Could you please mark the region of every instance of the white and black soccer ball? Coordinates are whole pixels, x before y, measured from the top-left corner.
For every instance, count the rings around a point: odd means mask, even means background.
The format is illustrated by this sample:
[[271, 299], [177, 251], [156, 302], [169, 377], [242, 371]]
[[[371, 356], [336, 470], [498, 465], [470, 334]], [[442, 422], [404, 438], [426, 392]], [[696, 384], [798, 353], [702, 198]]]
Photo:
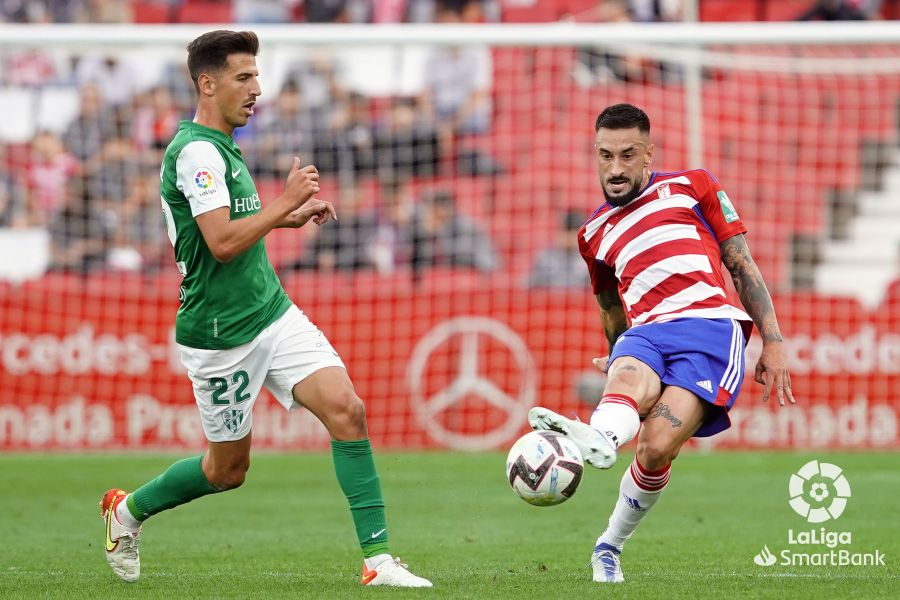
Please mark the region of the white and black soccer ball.
[[582, 478], [583, 470], [583, 457], [575, 444], [560, 434], [549, 431], [533, 431], [519, 438], [512, 447], [508, 455], [506, 465], [507, 480], [515, 493], [527, 503], [537, 506], [552, 506], [564, 502], [574, 494]]

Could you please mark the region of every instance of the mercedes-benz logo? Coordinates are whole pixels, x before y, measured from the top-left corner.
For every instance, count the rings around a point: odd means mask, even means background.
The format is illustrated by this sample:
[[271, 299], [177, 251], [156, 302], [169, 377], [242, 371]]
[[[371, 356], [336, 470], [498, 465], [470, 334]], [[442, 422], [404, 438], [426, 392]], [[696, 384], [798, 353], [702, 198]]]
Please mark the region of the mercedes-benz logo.
[[[421, 425], [432, 438], [450, 448], [465, 450], [491, 449], [508, 440], [523, 426], [525, 416], [535, 400], [537, 375], [530, 352], [521, 337], [504, 323], [490, 318], [473, 316], [462, 316], [443, 322], [426, 333], [413, 350], [408, 370], [408, 379], [411, 389], [412, 407]], [[439, 417], [447, 409], [463, 402], [474, 395], [489, 405], [506, 413], [506, 417], [498, 427], [478, 433], [457, 432], [445, 426]], [[518, 369], [518, 392], [512, 394], [502, 389], [484, 372], [479, 369], [479, 348], [485, 336], [504, 346], [511, 356], [510, 367]], [[436, 392], [426, 393], [427, 368], [433, 353], [455, 338], [460, 338], [455, 373], [444, 387]]]

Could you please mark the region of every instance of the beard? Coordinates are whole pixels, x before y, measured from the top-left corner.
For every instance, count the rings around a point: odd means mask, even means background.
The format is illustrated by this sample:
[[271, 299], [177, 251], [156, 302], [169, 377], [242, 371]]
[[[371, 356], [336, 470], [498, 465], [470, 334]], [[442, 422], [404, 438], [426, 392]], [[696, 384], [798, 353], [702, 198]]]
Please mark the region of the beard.
[[[639, 195], [641, 187], [642, 179], [638, 179], [637, 181], [632, 181], [632, 186], [623, 193], [616, 196], [610, 196], [606, 189], [605, 184], [602, 188], [607, 202], [614, 207], [621, 207], [626, 205]], [[607, 183], [620, 183], [627, 180], [621, 179], [619, 180], [611, 180]]]

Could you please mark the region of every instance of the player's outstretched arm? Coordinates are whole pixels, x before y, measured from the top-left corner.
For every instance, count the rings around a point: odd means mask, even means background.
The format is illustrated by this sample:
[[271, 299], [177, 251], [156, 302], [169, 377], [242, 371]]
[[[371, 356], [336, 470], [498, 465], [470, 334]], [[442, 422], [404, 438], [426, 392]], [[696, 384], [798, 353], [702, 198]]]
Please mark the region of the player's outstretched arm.
[[755, 380], [766, 387], [762, 399], [766, 402], [774, 388], [780, 405], [784, 405], [785, 396], [792, 403], [796, 402], [792, 394], [790, 376], [787, 366], [782, 337], [771, 297], [760, 272], [750, 252], [743, 234], [739, 234], [721, 242], [722, 259], [731, 276], [742, 303], [759, 330], [763, 341], [763, 349], [755, 370]]
[[599, 292], [596, 297], [601, 309], [601, 320], [608, 343], [608, 356], [594, 359], [592, 364], [605, 373], [608, 367], [608, 357], [611, 353], [616, 341], [629, 327], [623, 304], [616, 288]]
[[[295, 157], [284, 190], [281, 196], [265, 206], [258, 213], [242, 219], [231, 220], [229, 207], [218, 208], [196, 216], [196, 222], [213, 256], [220, 262], [228, 262], [248, 249], [273, 229], [283, 224], [290, 215], [302, 206], [319, 191], [319, 175], [314, 166], [300, 167], [300, 161]], [[305, 220], [300, 224], [304, 224], [311, 218], [322, 218], [321, 213], [323, 209], [318, 203], [304, 212]], [[324, 207], [326, 213], [329, 207]]]

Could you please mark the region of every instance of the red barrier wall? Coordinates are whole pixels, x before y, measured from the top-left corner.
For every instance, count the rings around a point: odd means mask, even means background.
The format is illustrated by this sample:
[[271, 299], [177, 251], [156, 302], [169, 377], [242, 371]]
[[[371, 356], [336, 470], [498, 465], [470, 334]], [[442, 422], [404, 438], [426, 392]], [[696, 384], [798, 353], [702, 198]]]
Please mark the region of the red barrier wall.
[[[359, 394], [366, 400], [372, 441], [382, 448], [503, 448], [526, 429], [525, 415], [530, 405], [539, 404], [588, 418], [597, 384], [589, 359], [605, 353], [596, 306], [588, 292], [525, 291], [515, 282], [481, 279], [478, 275], [437, 273], [415, 282], [411, 276], [289, 277], [284, 281], [289, 293], [329, 337], [346, 362]], [[4, 384], [0, 404], [0, 450], [194, 448], [204, 443], [189, 383], [182, 370], [172, 338], [178, 279], [107, 276], [84, 278], [48, 277], [20, 288], [0, 288], [0, 369]], [[700, 443], [728, 447], [898, 448], [897, 413], [900, 408], [900, 301], [889, 301], [871, 312], [848, 300], [795, 295], [775, 298], [791, 361], [796, 406], [785, 408], [760, 403], [762, 388], [751, 379], [760, 344], [757, 336], [750, 342], [747, 376], [729, 432]], [[287, 414], [264, 392], [254, 412], [254, 447], [286, 449], [325, 448], [328, 440], [325, 430], [307, 411]]]

